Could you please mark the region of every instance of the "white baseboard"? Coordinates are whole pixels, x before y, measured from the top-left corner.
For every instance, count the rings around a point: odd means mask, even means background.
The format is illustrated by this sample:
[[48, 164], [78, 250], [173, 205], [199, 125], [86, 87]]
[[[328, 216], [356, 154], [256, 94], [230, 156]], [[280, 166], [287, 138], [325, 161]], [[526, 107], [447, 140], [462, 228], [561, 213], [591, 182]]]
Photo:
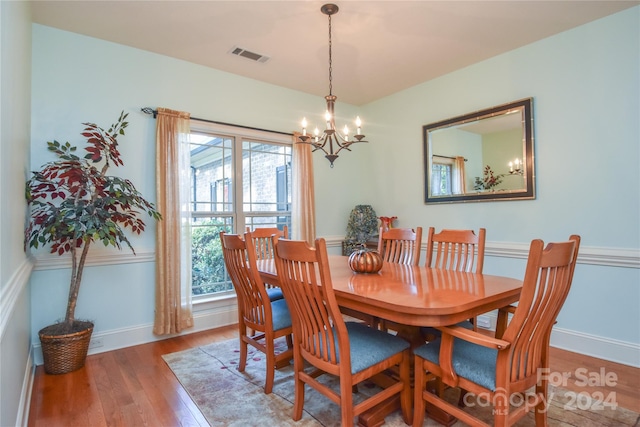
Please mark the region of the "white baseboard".
[[[554, 328], [551, 339], [551, 346], [605, 360], [640, 368], [640, 346], [631, 343], [577, 332], [561, 328]], [[90, 348], [89, 354], [95, 354], [141, 344], [167, 339], [172, 336], [157, 336], [152, 333], [153, 325], [149, 324], [133, 328], [108, 331], [94, 335], [93, 339], [101, 340], [103, 345], [97, 348]], [[181, 335], [198, 332], [237, 323], [237, 309], [233, 307], [227, 307], [220, 309], [208, 310], [194, 314], [194, 327], [182, 333]], [[40, 345], [34, 345], [35, 364], [39, 365], [43, 363]], [[497, 317], [493, 312], [485, 315], [490, 320], [491, 327], [486, 329], [494, 330]]]
[[550, 345], [557, 348], [586, 355], [597, 358], [635, 367], [640, 369], [640, 346], [632, 343], [582, 333], [561, 328], [553, 328]]
[[[630, 268], [640, 269], [640, 250], [633, 248], [610, 248], [581, 246], [577, 261], [578, 264], [582, 264], [602, 266]], [[527, 259], [529, 251], [529, 243], [497, 242], [487, 241], [485, 248], [485, 256], [490, 256], [506, 258], [510, 258]], [[341, 249], [344, 236], [326, 236], [325, 238], [328, 248]], [[426, 241], [422, 242], [422, 252], [426, 254]]]
[[32, 347], [26, 362], [25, 371], [20, 398], [20, 399], [15, 426], [27, 427], [30, 408], [30, 405], [35, 375], [35, 370], [36, 366], [33, 360], [33, 347]]
[[[640, 368], [640, 345], [613, 339], [578, 332], [562, 328], [553, 327], [550, 344], [553, 347], [601, 359], [634, 367]], [[491, 327], [482, 329], [495, 330], [497, 318], [497, 314], [493, 312], [481, 316], [490, 322]]]
[[[158, 341], [178, 336], [238, 323], [237, 307], [233, 306], [226, 306], [221, 308], [211, 309], [200, 312], [194, 313], [194, 327], [184, 331], [180, 334], [161, 336], [153, 334], [153, 324], [135, 326], [137, 327], [118, 329], [92, 334], [92, 342], [100, 342], [100, 346], [90, 345], [88, 355], [96, 354], [142, 344]], [[34, 361], [35, 365], [43, 365], [41, 344], [37, 343], [33, 345]]]

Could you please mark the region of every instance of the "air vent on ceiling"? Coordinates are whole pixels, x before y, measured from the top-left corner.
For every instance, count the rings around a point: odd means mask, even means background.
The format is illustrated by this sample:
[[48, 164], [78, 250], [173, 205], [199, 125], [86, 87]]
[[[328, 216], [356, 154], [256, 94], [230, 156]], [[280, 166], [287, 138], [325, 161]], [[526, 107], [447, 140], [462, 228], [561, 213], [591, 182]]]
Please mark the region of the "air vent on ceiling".
[[270, 57], [249, 51], [243, 48], [237, 47], [233, 47], [230, 53], [235, 55], [249, 59], [260, 63], [264, 63], [268, 61]]

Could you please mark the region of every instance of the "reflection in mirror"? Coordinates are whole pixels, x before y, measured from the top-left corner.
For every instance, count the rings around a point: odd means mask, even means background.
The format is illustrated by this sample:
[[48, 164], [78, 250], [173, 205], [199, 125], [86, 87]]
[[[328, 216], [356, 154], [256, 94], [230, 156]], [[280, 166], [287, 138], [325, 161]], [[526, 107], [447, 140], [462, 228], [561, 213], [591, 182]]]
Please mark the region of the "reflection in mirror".
[[517, 101], [423, 126], [425, 162], [425, 203], [432, 203], [524, 199], [535, 199], [534, 178], [533, 130], [532, 98]]

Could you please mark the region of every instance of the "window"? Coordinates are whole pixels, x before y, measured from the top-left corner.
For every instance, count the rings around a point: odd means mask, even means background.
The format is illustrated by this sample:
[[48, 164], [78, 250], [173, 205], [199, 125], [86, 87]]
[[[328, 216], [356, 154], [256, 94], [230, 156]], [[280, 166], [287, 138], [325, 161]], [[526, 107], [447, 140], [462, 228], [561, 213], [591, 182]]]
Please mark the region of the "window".
[[225, 270], [219, 235], [219, 231], [242, 234], [246, 228], [284, 226], [291, 227], [291, 163], [292, 159], [291, 136], [287, 135], [192, 120], [190, 144], [191, 203], [192, 293], [194, 297], [232, 291], [232, 285]]
[[452, 195], [452, 189], [451, 185], [452, 181], [452, 164], [448, 163], [439, 163], [433, 162], [432, 167], [431, 186], [432, 184], [431, 193], [433, 195]]

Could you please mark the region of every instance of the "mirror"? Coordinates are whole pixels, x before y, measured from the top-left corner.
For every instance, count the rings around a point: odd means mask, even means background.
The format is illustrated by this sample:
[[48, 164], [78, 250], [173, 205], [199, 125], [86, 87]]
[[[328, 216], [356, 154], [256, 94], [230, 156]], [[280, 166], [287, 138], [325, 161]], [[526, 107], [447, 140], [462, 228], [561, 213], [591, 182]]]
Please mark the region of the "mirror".
[[423, 126], [425, 173], [425, 203], [442, 203], [480, 201], [526, 199], [535, 199], [532, 98], [521, 100]]

